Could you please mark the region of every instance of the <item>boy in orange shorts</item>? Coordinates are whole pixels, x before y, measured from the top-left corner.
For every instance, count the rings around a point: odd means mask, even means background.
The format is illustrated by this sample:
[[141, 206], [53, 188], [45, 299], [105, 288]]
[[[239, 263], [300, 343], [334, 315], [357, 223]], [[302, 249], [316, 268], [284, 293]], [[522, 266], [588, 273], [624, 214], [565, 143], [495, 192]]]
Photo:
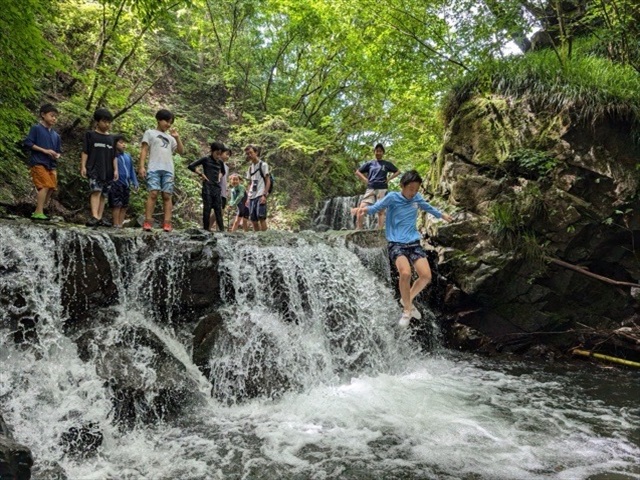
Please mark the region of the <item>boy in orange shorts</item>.
[[30, 163], [32, 180], [37, 190], [36, 208], [31, 218], [37, 220], [46, 220], [50, 219], [44, 214], [44, 207], [50, 199], [53, 192], [57, 187], [57, 179], [56, 166], [61, 154], [61, 140], [59, 135], [52, 127], [57, 122], [58, 110], [51, 104], [45, 104], [40, 107], [40, 122], [32, 127], [23, 143], [30, 152]]

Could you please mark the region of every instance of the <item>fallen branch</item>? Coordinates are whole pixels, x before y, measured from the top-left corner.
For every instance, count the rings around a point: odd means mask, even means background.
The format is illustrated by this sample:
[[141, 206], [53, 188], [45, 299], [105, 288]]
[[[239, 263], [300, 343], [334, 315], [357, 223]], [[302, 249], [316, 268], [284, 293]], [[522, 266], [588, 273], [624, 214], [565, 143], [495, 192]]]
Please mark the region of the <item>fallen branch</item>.
[[615, 280], [613, 279], [596, 274], [589, 271], [586, 268], [571, 264], [555, 258], [549, 257], [545, 257], [545, 259], [552, 263], [577, 272], [592, 278], [594, 278], [606, 283], [618, 286], [622, 286], [636, 288], [640, 288], [640, 284]]
[[575, 355], [579, 355], [608, 361], [624, 365], [633, 367], [640, 368], [640, 363], [611, 356], [592, 352], [575, 348], [570, 352]]

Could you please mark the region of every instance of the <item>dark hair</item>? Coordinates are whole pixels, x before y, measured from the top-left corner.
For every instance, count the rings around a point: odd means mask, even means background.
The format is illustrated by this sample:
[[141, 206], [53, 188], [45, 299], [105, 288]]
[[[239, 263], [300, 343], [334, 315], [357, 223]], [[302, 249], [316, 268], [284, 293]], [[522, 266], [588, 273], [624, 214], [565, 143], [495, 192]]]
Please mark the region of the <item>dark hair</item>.
[[422, 184], [423, 180], [420, 175], [416, 170], [409, 170], [403, 174], [400, 180], [400, 184], [402, 188], [403, 187], [411, 183], [418, 182], [416, 183]]
[[385, 150], [385, 149], [382, 143], [379, 143], [375, 145], [374, 150], [381, 149], [383, 152], [384, 154]]
[[127, 141], [124, 135], [122, 134], [117, 134], [113, 136], [113, 144], [114, 146], [121, 140], [126, 142]]
[[232, 151], [221, 142], [211, 142], [210, 147], [212, 152], [218, 151], [223, 152], [228, 151]]
[[102, 120], [113, 121], [113, 116], [109, 110], [103, 108], [99, 108], [101, 109], [97, 109], [94, 113], [93, 118], [96, 122], [98, 122]]
[[50, 103], [46, 103], [41, 106], [39, 111], [40, 115], [43, 115], [51, 112], [58, 113], [60, 112], [57, 109], [54, 105]]
[[245, 151], [250, 148], [251, 149], [259, 155], [260, 153], [259, 147], [253, 144], [248, 144], [244, 149]]
[[160, 109], [162, 110], [158, 110], [155, 116], [156, 120], [159, 121], [164, 120], [173, 123], [173, 122], [175, 118], [174, 114], [170, 111], [166, 109]]

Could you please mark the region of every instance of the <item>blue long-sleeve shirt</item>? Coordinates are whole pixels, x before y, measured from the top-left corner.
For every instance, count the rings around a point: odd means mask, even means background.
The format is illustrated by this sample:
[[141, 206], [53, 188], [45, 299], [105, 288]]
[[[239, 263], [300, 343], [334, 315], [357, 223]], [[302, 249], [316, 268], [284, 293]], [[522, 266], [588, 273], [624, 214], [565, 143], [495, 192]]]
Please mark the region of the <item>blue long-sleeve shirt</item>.
[[124, 152], [118, 154], [116, 158], [118, 163], [118, 178], [117, 183], [127, 186], [133, 185], [137, 189], [139, 186], [138, 180], [136, 175], [131, 156], [128, 153]]
[[391, 242], [404, 243], [413, 243], [420, 240], [421, 236], [417, 229], [416, 224], [419, 209], [425, 211], [438, 218], [442, 218], [442, 213], [424, 200], [422, 196], [418, 193], [411, 199], [407, 199], [399, 192], [390, 192], [382, 199], [371, 206], [367, 207], [367, 214], [371, 215], [387, 208], [386, 220], [385, 224], [387, 240]]
[[40, 123], [31, 127], [27, 137], [23, 142], [23, 145], [30, 150], [30, 166], [43, 165], [49, 170], [54, 170], [57, 166], [57, 160], [46, 154], [31, 148], [35, 145], [44, 149], [52, 150], [58, 153], [62, 153], [61, 148], [61, 140], [59, 135], [53, 128], [49, 129]]

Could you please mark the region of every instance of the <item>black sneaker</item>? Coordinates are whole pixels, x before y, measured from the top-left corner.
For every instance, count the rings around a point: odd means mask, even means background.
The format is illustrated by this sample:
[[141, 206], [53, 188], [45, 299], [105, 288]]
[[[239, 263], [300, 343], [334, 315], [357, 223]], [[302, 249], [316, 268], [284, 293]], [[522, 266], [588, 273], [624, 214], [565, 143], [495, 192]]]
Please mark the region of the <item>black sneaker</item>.
[[92, 216], [86, 223], [85, 225], [88, 227], [96, 227], [100, 225], [101, 220], [96, 218]]
[[112, 223], [103, 218], [99, 220], [98, 226], [107, 227], [111, 227], [113, 226]]

